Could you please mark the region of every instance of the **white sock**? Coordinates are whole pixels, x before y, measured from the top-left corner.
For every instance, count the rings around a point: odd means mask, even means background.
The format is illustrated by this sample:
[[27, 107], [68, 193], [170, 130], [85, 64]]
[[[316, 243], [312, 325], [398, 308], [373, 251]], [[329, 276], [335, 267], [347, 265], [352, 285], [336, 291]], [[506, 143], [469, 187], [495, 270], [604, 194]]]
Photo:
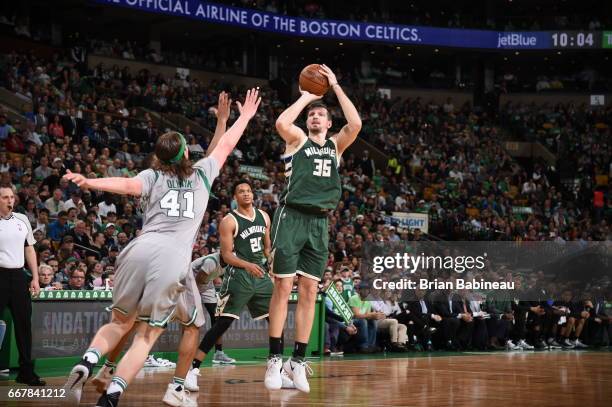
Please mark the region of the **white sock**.
[[110, 394], [118, 392], [121, 394], [125, 389], [127, 387], [127, 383], [121, 378], [117, 376], [114, 376], [107, 390], [107, 394]]
[[99, 351], [93, 348], [89, 348], [86, 352], [83, 357], [83, 359], [84, 359], [91, 363], [96, 364], [99, 360], [100, 356]]

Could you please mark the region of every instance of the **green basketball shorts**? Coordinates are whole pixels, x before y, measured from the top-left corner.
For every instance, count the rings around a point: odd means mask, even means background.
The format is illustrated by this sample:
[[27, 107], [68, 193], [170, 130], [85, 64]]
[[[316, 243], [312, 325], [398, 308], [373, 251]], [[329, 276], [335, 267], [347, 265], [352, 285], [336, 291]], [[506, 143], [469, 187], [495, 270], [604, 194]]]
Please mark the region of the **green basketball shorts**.
[[254, 321], [268, 317], [269, 312], [269, 305], [273, 290], [273, 282], [267, 273], [263, 278], [256, 278], [243, 269], [228, 266], [223, 279], [216, 311], [216, 317], [225, 316], [240, 319], [240, 314], [246, 305]]
[[292, 277], [298, 275], [320, 281], [328, 260], [328, 244], [329, 240], [327, 216], [304, 213], [293, 208], [283, 205], [276, 210], [272, 224], [271, 234], [272, 238], [273, 258], [272, 272], [278, 277]]

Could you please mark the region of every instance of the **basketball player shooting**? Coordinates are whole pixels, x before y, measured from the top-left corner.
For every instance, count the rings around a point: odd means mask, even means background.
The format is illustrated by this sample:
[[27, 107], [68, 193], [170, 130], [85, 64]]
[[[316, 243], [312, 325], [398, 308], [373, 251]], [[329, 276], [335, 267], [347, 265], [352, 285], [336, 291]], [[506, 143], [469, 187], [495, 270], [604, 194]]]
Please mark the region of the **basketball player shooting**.
[[[355, 140], [361, 128], [361, 120], [358, 112], [338, 83], [336, 76], [328, 66], [320, 65], [318, 73], [325, 77], [337, 98], [347, 122], [337, 134], [327, 137], [332, 124], [331, 115], [324, 103], [317, 102], [321, 97], [300, 89], [301, 97], [280, 115], [276, 122], [276, 128], [287, 145], [283, 156], [287, 186], [281, 196], [281, 203], [274, 216], [272, 224], [273, 270], [275, 281], [270, 307], [269, 343], [270, 347], [265, 383], [266, 388], [273, 390], [282, 388], [281, 368], [285, 370], [294, 382], [296, 388], [304, 392], [310, 391], [307, 375], [311, 370], [304, 359], [314, 317], [315, 303], [319, 283], [328, 258], [328, 212], [336, 208], [341, 195], [341, 183], [338, 169], [341, 155]], [[298, 300], [295, 320], [296, 324], [295, 343], [292, 357], [283, 364], [281, 338], [287, 314], [288, 299], [293, 285], [293, 277], [298, 274]], [[303, 109], [307, 109], [306, 125], [308, 134], [294, 124]]]

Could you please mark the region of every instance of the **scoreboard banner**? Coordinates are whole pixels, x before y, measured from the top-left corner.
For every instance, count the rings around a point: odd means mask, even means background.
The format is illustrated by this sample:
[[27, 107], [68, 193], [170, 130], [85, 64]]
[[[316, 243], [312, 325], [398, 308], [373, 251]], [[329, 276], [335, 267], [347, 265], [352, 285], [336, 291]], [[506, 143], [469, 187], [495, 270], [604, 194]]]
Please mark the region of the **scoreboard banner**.
[[[104, 301], [92, 301], [79, 303], [77, 307], [74, 302], [57, 301], [53, 302], [34, 302], [32, 316], [33, 335], [32, 342], [32, 353], [35, 358], [62, 357], [76, 356], [85, 352], [99, 328], [110, 321], [110, 313], [104, 308], [111, 303]], [[240, 320], [234, 322], [224, 336], [224, 346], [234, 349], [241, 348], [267, 347], [268, 343], [267, 322], [262, 320], [254, 321], [247, 310], [243, 310]], [[178, 348], [181, 337], [181, 326], [176, 322], [172, 322], [166, 328], [151, 351], [158, 352], [175, 352]], [[289, 347], [294, 341], [295, 314], [296, 304], [291, 303], [288, 307], [287, 323], [289, 327], [285, 333], [285, 340]], [[210, 320], [207, 316], [205, 325], [201, 329], [202, 337], [210, 327]]]
[[320, 19], [309, 19], [282, 15], [274, 13], [234, 7], [197, 0], [90, 0], [95, 3], [187, 18], [212, 23], [222, 24], [292, 36], [358, 41], [379, 42], [397, 45], [413, 45], [500, 50], [585, 49], [612, 49], [612, 31], [530, 31], [522, 32], [445, 28]]

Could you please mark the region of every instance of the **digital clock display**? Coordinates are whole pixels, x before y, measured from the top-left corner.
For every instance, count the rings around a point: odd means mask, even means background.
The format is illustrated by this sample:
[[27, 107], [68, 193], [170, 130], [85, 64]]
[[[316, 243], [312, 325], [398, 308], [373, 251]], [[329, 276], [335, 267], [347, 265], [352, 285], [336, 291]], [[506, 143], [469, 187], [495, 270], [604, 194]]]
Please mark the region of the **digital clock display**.
[[570, 49], [599, 48], [601, 48], [601, 32], [583, 31], [559, 31], [557, 32], [551, 32], [551, 44], [553, 48]]

